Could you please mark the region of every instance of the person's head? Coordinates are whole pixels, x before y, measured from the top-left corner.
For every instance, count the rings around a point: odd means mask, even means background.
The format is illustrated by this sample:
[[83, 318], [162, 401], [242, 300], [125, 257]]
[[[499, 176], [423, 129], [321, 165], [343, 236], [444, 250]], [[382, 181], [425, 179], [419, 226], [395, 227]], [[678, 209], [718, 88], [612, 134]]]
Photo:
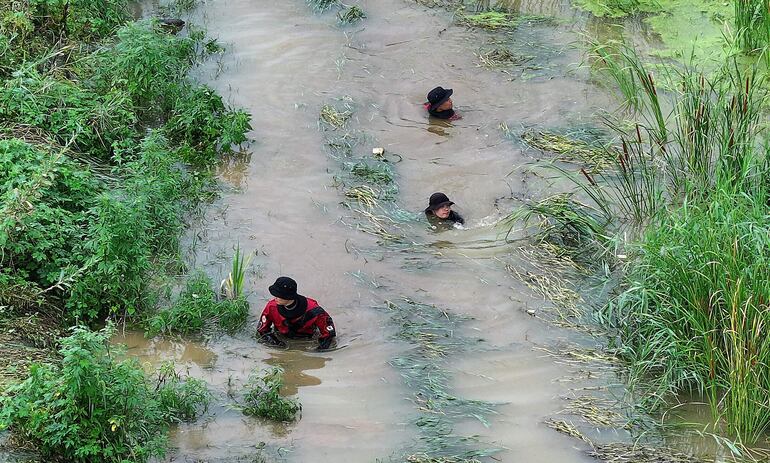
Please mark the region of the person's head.
[[444, 193], [438, 192], [431, 195], [429, 199], [429, 204], [425, 211], [426, 214], [431, 214], [441, 219], [447, 219], [451, 212], [451, 206], [454, 204]]
[[430, 91], [427, 96], [428, 103], [430, 104], [429, 109], [431, 111], [444, 111], [452, 109], [453, 105], [451, 98], [450, 98], [453, 93], [453, 89], [445, 89], [439, 86]]
[[291, 278], [284, 276], [277, 278], [273, 285], [269, 286], [269, 292], [274, 297], [277, 304], [285, 306], [290, 305], [297, 299], [297, 283]]

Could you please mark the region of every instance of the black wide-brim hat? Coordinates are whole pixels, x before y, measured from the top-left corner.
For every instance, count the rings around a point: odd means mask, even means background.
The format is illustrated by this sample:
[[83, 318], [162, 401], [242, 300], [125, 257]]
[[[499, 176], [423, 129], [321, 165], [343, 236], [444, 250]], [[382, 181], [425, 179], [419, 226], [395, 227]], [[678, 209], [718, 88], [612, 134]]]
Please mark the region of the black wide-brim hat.
[[269, 288], [270, 294], [281, 299], [292, 300], [297, 299], [297, 283], [292, 278], [286, 277], [279, 277]]
[[430, 104], [429, 110], [433, 111], [436, 109], [449, 99], [453, 93], [453, 89], [445, 89], [439, 86], [431, 90], [427, 95], [427, 99]]
[[444, 193], [438, 192], [431, 195], [429, 199], [429, 206], [425, 209], [425, 213], [432, 212], [446, 205], [450, 206], [454, 204]]

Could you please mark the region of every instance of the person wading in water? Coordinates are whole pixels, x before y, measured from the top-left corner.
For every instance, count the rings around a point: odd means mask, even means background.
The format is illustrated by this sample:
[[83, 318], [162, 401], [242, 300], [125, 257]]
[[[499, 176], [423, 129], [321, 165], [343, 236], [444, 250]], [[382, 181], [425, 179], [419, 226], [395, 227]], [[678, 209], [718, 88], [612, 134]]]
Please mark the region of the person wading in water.
[[439, 86], [430, 91], [427, 96], [427, 101], [424, 105], [430, 115], [439, 119], [454, 120], [461, 119], [461, 116], [455, 113], [453, 109], [453, 103], [450, 97], [453, 93], [453, 89], [445, 89]]
[[291, 338], [302, 338], [311, 339], [317, 330], [319, 334], [319, 350], [324, 350], [330, 348], [335, 337], [336, 333], [332, 318], [315, 300], [308, 298], [297, 293], [297, 283], [289, 277], [279, 277], [269, 288], [270, 294], [275, 297], [268, 302], [263, 311], [257, 329], [257, 333], [260, 342], [270, 345], [285, 347], [286, 343], [279, 338], [278, 334]]
[[451, 210], [451, 206], [455, 203], [450, 200], [444, 193], [438, 192], [431, 195], [429, 199], [429, 205], [424, 211], [427, 217], [432, 224], [435, 222], [450, 222], [464, 224], [464, 219], [456, 212]]

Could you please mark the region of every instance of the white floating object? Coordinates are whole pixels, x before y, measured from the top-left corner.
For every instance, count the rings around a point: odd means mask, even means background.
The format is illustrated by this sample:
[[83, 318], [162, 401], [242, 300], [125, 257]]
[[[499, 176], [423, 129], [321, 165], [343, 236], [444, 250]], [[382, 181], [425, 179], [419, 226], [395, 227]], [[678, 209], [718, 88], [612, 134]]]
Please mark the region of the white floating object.
[[372, 154], [378, 156], [382, 156], [384, 153], [384, 148], [380, 147], [377, 147], [372, 149]]
[[526, 312], [529, 315], [534, 316], [535, 314], [535, 310], [531, 309], [527, 309]]

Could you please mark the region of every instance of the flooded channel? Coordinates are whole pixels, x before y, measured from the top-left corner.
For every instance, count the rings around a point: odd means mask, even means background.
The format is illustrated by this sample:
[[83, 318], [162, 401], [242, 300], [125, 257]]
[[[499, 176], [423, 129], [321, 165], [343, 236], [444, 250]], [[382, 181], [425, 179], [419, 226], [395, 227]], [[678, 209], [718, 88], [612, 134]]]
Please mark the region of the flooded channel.
[[[272, 456], [294, 462], [332, 459], [345, 462], [404, 461], [404, 456], [422, 452], [429, 441], [420, 426], [427, 413], [403, 363], [421, 347], [396, 336], [402, 328], [384, 301], [410, 301], [431, 306], [455, 321], [457, 344], [448, 344], [437, 364], [446, 371], [444, 386], [453, 397], [490, 404], [485, 416], [451, 416], [436, 435], [459, 438], [470, 449], [494, 449], [495, 462], [588, 462], [588, 444], [551, 430], [544, 422], [565, 408], [564, 398], [583, 390], [602, 389], [608, 396], [619, 380], [610, 372], [591, 373], [558, 361], [547, 352], [568, 342], [591, 346], [593, 339], [548, 324], [529, 314], [545, 304], [505, 268], [521, 264], [495, 224], [510, 211], [513, 201], [541, 193], [525, 167], [539, 156], [505, 134], [501, 124], [517, 134], [527, 128], [560, 128], [598, 125], [597, 111], [617, 105], [582, 69], [579, 31], [587, 20], [563, 2], [510, 1], [510, 9], [525, 14], [559, 16], [559, 22], [533, 21], [504, 36], [457, 26], [448, 11], [401, 0], [360, 1], [368, 19], [350, 27], [340, 28], [333, 14], [315, 15], [304, 1], [207, 0], [198, 13], [209, 32], [229, 47], [223, 59], [201, 70], [208, 83], [254, 115], [249, 158], [232, 161], [221, 173], [222, 181], [232, 187], [189, 234], [192, 265], [204, 266], [215, 279], [225, 277], [234, 245], [256, 253], [248, 279], [251, 316], [249, 327], [239, 334], [195, 342], [149, 341], [132, 332], [118, 340], [128, 345], [129, 353], [153, 364], [172, 359], [209, 383], [217, 398], [207, 414], [197, 422], [180, 426], [173, 432], [171, 461], [251, 461], [264, 445]], [[379, 146], [402, 161], [393, 165], [399, 189], [396, 204], [415, 217], [400, 224], [407, 241], [392, 247], [352, 225], [337, 178], [341, 163], [328, 153], [318, 119], [321, 106], [343, 100], [354, 110], [350, 126], [365, 136], [354, 149], [361, 156]], [[297, 279], [300, 293], [317, 299], [334, 318], [342, 350], [320, 353], [305, 343], [277, 351], [255, 343], [253, 336], [257, 316], [268, 299], [267, 286], [280, 274]], [[300, 421], [278, 426], [243, 416], [230, 398], [254, 371], [272, 365], [285, 369], [285, 394], [297, 394], [303, 406]], [[431, 192], [445, 191], [467, 219], [466, 228], [435, 232], [421, 216]], [[454, 88], [455, 108], [464, 118], [451, 123], [428, 121], [421, 105], [428, 90], [438, 85]], [[527, 64], [506, 72], [479, 67], [478, 53], [502, 41], [530, 57]], [[595, 439], [627, 440], [624, 430], [593, 431]]]

